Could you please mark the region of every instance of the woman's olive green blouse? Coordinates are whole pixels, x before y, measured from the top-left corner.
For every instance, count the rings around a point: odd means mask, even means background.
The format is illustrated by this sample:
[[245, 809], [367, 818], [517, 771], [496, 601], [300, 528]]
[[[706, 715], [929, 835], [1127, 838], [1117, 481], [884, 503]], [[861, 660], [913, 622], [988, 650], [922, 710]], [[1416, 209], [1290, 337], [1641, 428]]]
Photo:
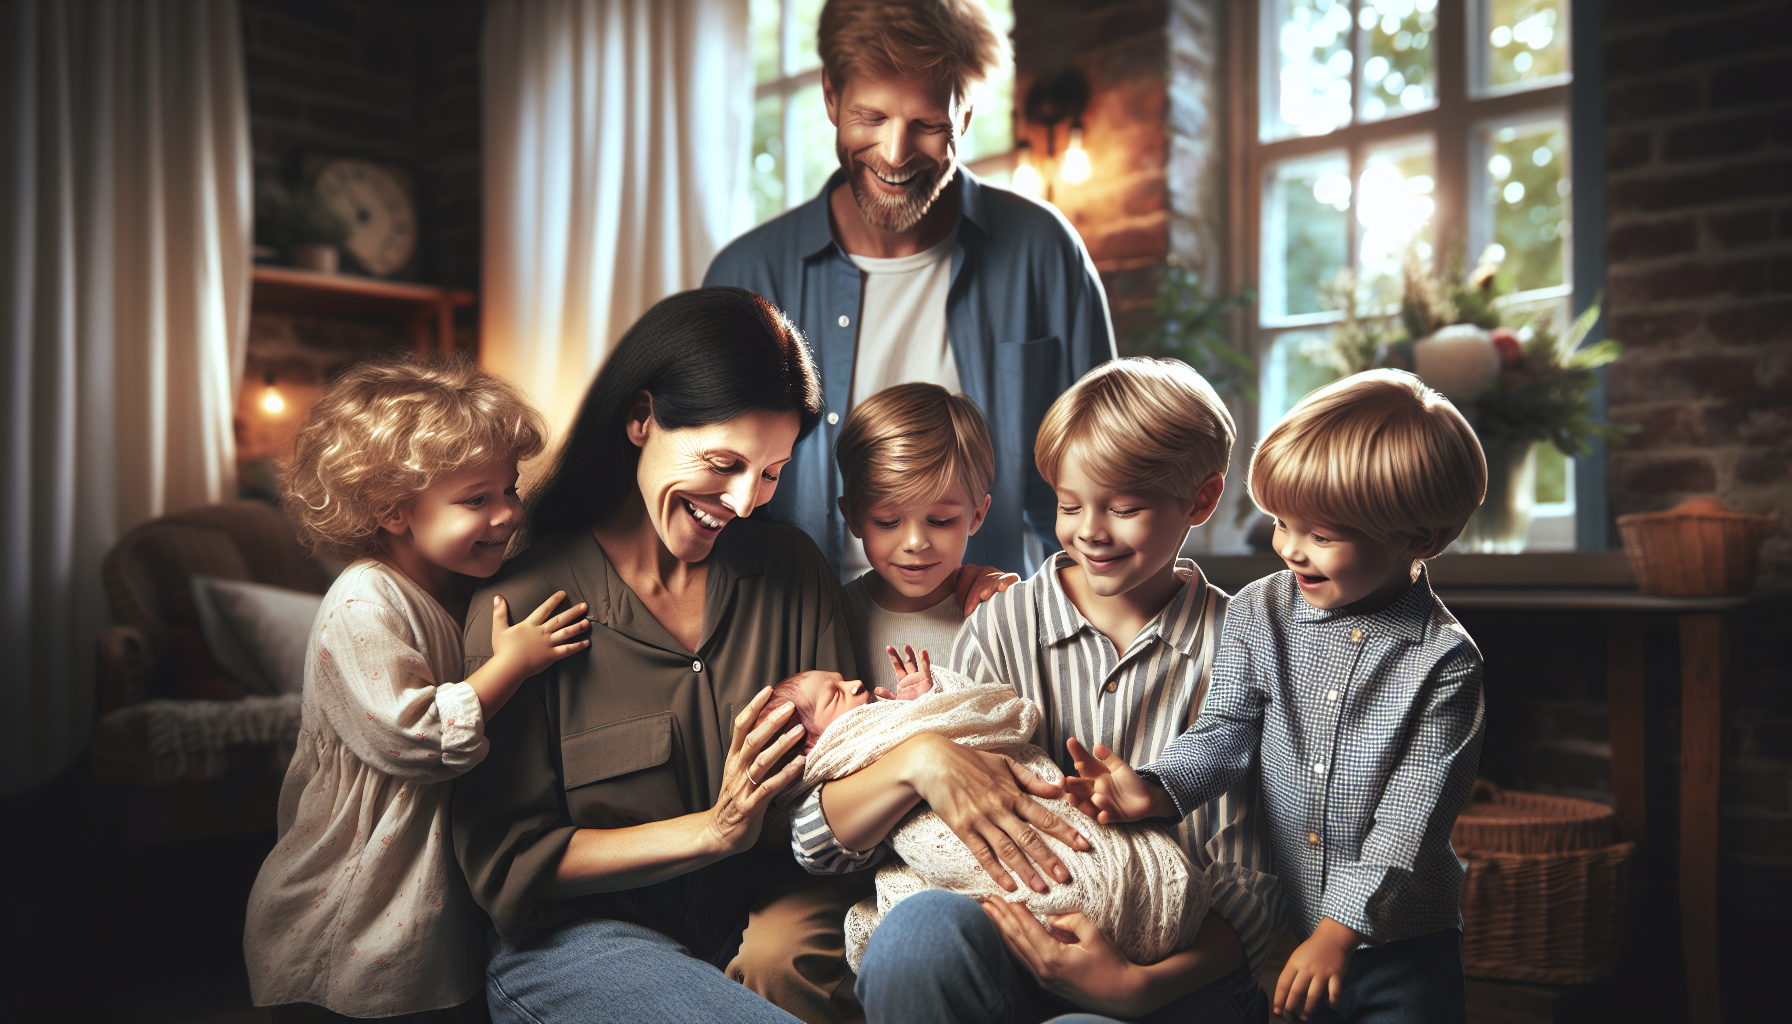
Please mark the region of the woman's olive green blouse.
[[588, 602], [592, 645], [529, 679], [485, 728], [492, 747], [484, 763], [457, 781], [453, 810], [454, 848], [474, 896], [507, 940], [521, 943], [546, 928], [589, 915], [632, 921], [671, 935], [702, 956], [737, 928], [753, 895], [792, 865], [783, 827], [768, 823], [755, 850], [658, 884], [559, 902], [538, 902], [530, 890], [553, 873], [576, 828], [621, 828], [706, 810], [718, 800], [734, 717], [761, 689], [799, 671], [817, 668], [855, 674], [851, 644], [841, 615], [838, 584], [815, 544], [795, 526], [737, 519], [720, 534], [709, 561], [701, 643], [693, 652], [672, 637], [613, 569], [588, 530], [551, 535], [508, 563], [472, 600], [464, 645], [468, 675], [490, 657], [491, 596], [503, 594], [514, 618], [524, 616], [559, 589], [568, 592], [567, 605]]

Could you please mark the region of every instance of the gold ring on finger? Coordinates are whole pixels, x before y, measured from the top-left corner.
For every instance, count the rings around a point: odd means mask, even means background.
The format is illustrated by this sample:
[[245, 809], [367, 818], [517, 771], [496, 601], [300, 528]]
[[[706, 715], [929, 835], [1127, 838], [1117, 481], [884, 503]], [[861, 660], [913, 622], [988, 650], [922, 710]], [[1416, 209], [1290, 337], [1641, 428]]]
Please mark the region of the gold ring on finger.
[[1025, 829], [1020, 837], [1022, 845], [1030, 845], [1036, 842], [1038, 839], [1037, 833], [1031, 829]]

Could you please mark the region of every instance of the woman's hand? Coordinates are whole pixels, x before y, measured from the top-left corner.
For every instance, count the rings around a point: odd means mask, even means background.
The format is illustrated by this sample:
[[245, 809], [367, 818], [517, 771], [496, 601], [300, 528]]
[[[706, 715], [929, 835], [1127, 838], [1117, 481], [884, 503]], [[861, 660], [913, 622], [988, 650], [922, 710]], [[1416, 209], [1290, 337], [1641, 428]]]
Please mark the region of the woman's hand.
[[744, 851], [757, 841], [766, 811], [777, 794], [802, 775], [805, 758], [799, 754], [781, 769], [775, 769], [779, 762], [802, 741], [806, 731], [800, 723], [789, 724], [795, 707], [788, 705], [772, 713], [763, 724], [752, 727], [771, 695], [771, 687], [763, 688], [736, 717], [720, 794], [714, 807], [710, 810], [705, 830], [719, 855], [725, 856]]
[[1139, 1016], [1152, 1009], [1138, 1005], [1144, 979], [1140, 968], [1126, 960], [1082, 912], [1050, 917], [1050, 927], [1042, 925], [1025, 906], [989, 899], [982, 904], [1012, 954], [1045, 990], [1086, 1010], [1124, 1019]]
[[911, 786], [975, 856], [989, 877], [1006, 891], [1016, 891], [1010, 873], [1036, 892], [1050, 892], [1050, 887], [1033, 865], [1062, 884], [1070, 880], [1070, 872], [1035, 829], [1043, 831], [1075, 850], [1088, 851], [1089, 841], [1032, 797], [1056, 798], [1062, 795], [1059, 785], [1046, 782], [1002, 755], [972, 750], [932, 734], [921, 734], [903, 745], [925, 742], [927, 746], [913, 762], [915, 766]]
[[923, 649], [920, 653], [918, 664], [914, 649], [905, 643], [906, 663], [893, 646], [886, 646], [886, 652], [899, 679], [895, 692], [880, 686], [874, 689], [874, 695], [884, 700], [913, 700], [932, 691], [933, 683], [928, 650]]
[[1179, 817], [1176, 807], [1162, 788], [1148, 781], [1104, 744], [1097, 743], [1092, 755], [1074, 736], [1066, 742], [1077, 776], [1066, 778], [1063, 785], [1066, 796], [1078, 810], [1103, 824], [1138, 820], [1147, 817]]
[[1020, 581], [1021, 577], [1017, 574], [986, 566], [966, 564], [960, 566], [955, 586], [955, 596], [967, 619], [977, 606], [1009, 588]]

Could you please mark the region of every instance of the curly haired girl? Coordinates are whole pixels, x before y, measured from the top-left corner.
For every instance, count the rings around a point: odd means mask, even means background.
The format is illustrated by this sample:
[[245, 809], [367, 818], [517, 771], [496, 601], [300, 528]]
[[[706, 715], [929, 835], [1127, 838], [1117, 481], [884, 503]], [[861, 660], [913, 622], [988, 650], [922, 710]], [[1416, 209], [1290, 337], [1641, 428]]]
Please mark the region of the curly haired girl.
[[511, 384], [469, 366], [397, 362], [353, 367], [328, 387], [299, 433], [281, 481], [282, 503], [311, 551], [350, 562], [331, 587], [315, 620], [306, 656], [302, 731], [280, 795], [277, 844], [257, 876], [246, 913], [245, 952], [255, 1004], [276, 1006], [275, 1019], [316, 1016], [315, 1005], [351, 1017], [388, 1017], [457, 1007], [472, 998], [483, 1009], [483, 923], [451, 852], [450, 783], [486, 756], [485, 724], [527, 677], [588, 646], [584, 604], [553, 614], [565, 593], [557, 593], [514, 626], [502, 598], [495, 599], [492, 622], [493, 659], [461, 681], [467, 578], [495, 574], [523, 514], [516, 488], [518, 461], [538, 454], [544, 445], [541, 419]]

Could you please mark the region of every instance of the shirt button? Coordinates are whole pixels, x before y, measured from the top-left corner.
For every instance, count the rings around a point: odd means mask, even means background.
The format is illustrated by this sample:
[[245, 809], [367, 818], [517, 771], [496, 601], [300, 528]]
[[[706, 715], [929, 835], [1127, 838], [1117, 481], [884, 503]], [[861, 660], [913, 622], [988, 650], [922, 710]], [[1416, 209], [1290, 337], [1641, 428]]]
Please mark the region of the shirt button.
[[1339, 690], [1334, 688], [1328, 691], [1325, 698], [1329, 701], [1336, 701], [1339, 697]]
[[1308, 839], [1309, 843], [1316, 846], [1320, 841], [1320, 836], [1316, 831], [1309, 834]]
[[837, 322], [840, 327], [844, 328], [849, 326], [851, 321], [849, 317], [845, 315], [838, 316]]
[[1364, 635], [1362, 630], [1359, 628], [1351, 630], [1350, 638], [1352, 643], [1360, 643], [1362, 640]]
[[1117, 691], [1117, 680], [1111, 680], [1104, 687], [1105, 691], [1111, 693]]
[[826, 420], [829, 425], [837, 425], [839, 422], [839, 414], [836, 412], [829, 412], [826, 417]]
[[694, 660], [691, 664], [691, 668], [694, 673], [701, 673], [703, 667], [700, 660]]
[[1322, 763], [1317, 763], [1313, 765], [1313, 771], [1318, 775], [1323, 776], [1326, 772], [1326, 766]]

